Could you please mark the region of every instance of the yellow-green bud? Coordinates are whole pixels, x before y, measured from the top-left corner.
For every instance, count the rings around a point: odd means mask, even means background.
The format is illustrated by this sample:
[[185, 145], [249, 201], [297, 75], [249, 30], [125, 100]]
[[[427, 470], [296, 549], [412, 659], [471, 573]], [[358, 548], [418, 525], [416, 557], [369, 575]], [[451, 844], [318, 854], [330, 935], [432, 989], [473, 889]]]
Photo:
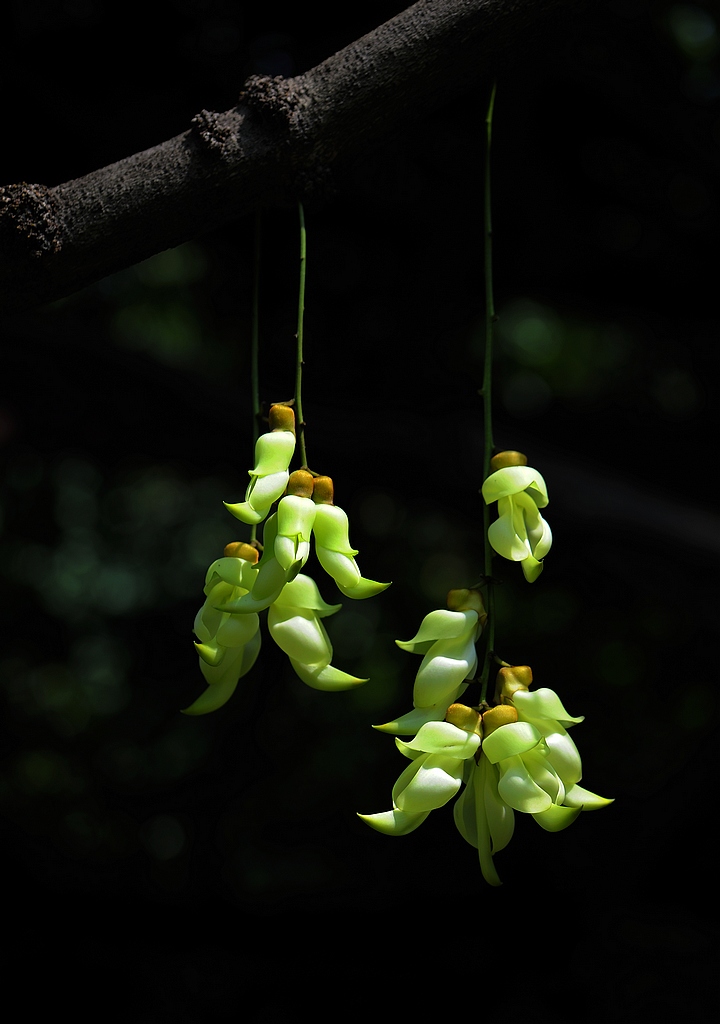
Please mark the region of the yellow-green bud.
[[485, 610], [480, 591], [461, 588], [449, 590], [447, 597], [447, 605], [450, 610], [459, 611], [473, 610], [477, 612], [480, 618], [486, 617]]
[[270, 430], [288, 430], [295, 433], [295, 417], [294, 410], [290, 406], [282, 404], [275, 404], [270, 407], [268, 418], [269, 426]]
[[518, 713], [514, 707], [507, 705], [499, 705], [485, 712], [482, 717], [482, 727], [485, 738], [501, 727], [518, 721]]
[[492, 457], [490, 464], [491, 471], [494, 472], [501, 469], [516, 466], [526, 466], [528, 463], [527, 457], [521, 452], [511, 450], [507, 450], [499, 453]]
[[334, 490], [332, 478], [325, 476], [319, 476], [314, 479], [312, 496], [314, 501], [319, 504], [327, 504], [332, 505], [334, 502]]
[[497, 676], [495, 698], [498, 703], [505, 704], [509, 702], [516, 691], [521, 690], [528, 690], [532, 682], [532, 669], [528, 666], [508, 666], [500, 669]]
[[257, 563], [259, 556], [258, 549], [249, 544], [244, 542], [236, 541], [226, 545], [224, 549], [224, 556], [240, 558], [250, 562], [253, 564]]
[[287, 494], [305, 498], [311, 498], [313, 493], [313, 488], [314, 480], [311, 474], [305, 470], [297, 470], [290, 474], [286, 491]]
[[482, 722], [481, 715], [474, 709], [462, 704], [454, 703], [448, 707], [445, 717], [445, 721], [471, 734], [482, 735]]

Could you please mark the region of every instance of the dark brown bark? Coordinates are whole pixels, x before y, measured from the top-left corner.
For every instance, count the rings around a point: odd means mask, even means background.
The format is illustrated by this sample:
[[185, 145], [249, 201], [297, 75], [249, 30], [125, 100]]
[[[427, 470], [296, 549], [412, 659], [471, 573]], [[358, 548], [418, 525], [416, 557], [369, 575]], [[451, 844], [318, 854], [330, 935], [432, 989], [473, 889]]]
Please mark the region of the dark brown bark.
[[9, 311], [31, 307], [70, 293], [91, 282], [264, 206], [320, 194], [354, 157], [386, 136], [395, 127], [461, 95], [479, 81], [495, 74], [524, 30], [539, 18], [580, 0], [423, 0], [305, 74], [291, 79], [250, 78], [235, 109], [220, 113], [201, 111], [184, 134], [56, 188], [24, 183], [0, 187], [0, 308]]

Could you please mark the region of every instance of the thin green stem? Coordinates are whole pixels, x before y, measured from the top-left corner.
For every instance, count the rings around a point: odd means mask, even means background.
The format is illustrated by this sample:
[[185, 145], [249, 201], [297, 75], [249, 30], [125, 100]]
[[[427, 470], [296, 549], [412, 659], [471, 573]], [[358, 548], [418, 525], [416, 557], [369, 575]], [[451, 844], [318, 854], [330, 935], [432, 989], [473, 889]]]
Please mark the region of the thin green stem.
[[[259, 292], [260, 270], [261, 228], [261, 215], [259, 211], [255, 214], [253, 264], [253, 277], [251, 331], [251, 380], [252, 402], [252, 426], [253, 452], [260, 433], [260, 418], [261, 412], [259, 382]], [[255, 541], [257, 536], [257, 525], [253, 524], [251, 528], [251, 542]]]
[[304, 361], [303, 356], [303, 335], [306, 265], [306, 233], [304, 211], [302, 203], [299, 203], [300, 241], [300, 264], [297, 339], [296, 375], [295, 394], [296, 427], [302, 467], [307, 467], [307, 455], [305, 439], [305, 426], [302, 407], [302, 377]]
[[[484, 439], [483, 482], [490, 474], [490, 464], [493, 451], [492, 414], [492, 389], [493, 333], [496, 318], [493, 291], [491, 195], [490, 159], [493, 114], [497, 83], [493, 83], [487, 114], [485, 119], [486, 137], [484, 168], [484, 257], [485, 307], [485, 342], [483, 380], [482, 386]], [[488, 504], [483, 501], [484, 557], [484, 573], [486, 580], [486, 609], [488, 617], [485, 633], [485, 654], [481, 678], [481, 702], [486, 698], [495, 634], [495, 598], [492, 577], [492, 565], [493, 553], [489, 540], [490, 512]]]

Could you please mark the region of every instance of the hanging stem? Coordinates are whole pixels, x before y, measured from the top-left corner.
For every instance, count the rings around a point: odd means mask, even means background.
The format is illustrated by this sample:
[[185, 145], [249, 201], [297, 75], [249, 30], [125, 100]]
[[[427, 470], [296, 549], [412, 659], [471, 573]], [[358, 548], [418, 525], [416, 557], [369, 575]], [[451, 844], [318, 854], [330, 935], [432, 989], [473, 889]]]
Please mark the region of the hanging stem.
[[305, 441], [304, 422], [302, 405], [303, 340], [304, 303], [305, 293], [306, 267], [306, 231], [303, 205], [299, 202], [300, 240], [300, 262], [297, 341], [295, 399], [296, 427], [302, 467], [307, 468], [307, 454]]
[[[492, 235], [490, 157], [492, 129], [492, 121], [497, 83], [493, 83], [487, 114], [485, 119], [486, 137], [484, 168], [484, 274], [486, 302], [485, 307], [485, 342], [483, 380], [482, 386], [484, 439], [483, 482], [490, 474], [490, 464], [493, 452], [492, 409], [493, 330], [496, 319], [494, 304], [492, 266]], [[495, 600], [492, 570], [493, 551], [489, 541], [490, 512], [488, 504], [483, 500], [484, 560], [484, 573], [486, 580], [486, 607], [488, 618], [485, 633], [485, 654], [481, 678], [481, 702], [486, 699], [495, 635]]]
[[[254, 237], [252, 306], [251, 323], [251, 380], [252, 402], [252, 436], [253, 452], [260, 433], [260, 417], [261, 413], [259, 383], [259, 290], [260, 268], [261, 228], [261, 215], [259, 211], [255, 214]], [[253, 524], [251, 528], [251, 542], [255, 542], [257, 535], [257, 524]]]

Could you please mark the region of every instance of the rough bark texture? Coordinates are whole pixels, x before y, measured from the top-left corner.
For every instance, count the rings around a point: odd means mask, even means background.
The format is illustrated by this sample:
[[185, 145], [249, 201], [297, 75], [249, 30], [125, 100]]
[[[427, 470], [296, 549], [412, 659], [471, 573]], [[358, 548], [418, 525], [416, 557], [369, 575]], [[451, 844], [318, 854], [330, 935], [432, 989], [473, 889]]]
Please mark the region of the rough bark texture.
[[102, 277], [265, 206], [323, 193], [345, 164], [407, 119], [414, 119], [465, 92], [479, 80], [495, 74], [524, 29], [539, 18], [580, 0], [423, 0], [305, 74], [291, 79], [253, 77], [247, 81], [236, 108], [222, 113], [200, 111], [184, 134], [56, 188], [24, 183], [0, 187], [0, 308], [10, 312], [60, 297]]

